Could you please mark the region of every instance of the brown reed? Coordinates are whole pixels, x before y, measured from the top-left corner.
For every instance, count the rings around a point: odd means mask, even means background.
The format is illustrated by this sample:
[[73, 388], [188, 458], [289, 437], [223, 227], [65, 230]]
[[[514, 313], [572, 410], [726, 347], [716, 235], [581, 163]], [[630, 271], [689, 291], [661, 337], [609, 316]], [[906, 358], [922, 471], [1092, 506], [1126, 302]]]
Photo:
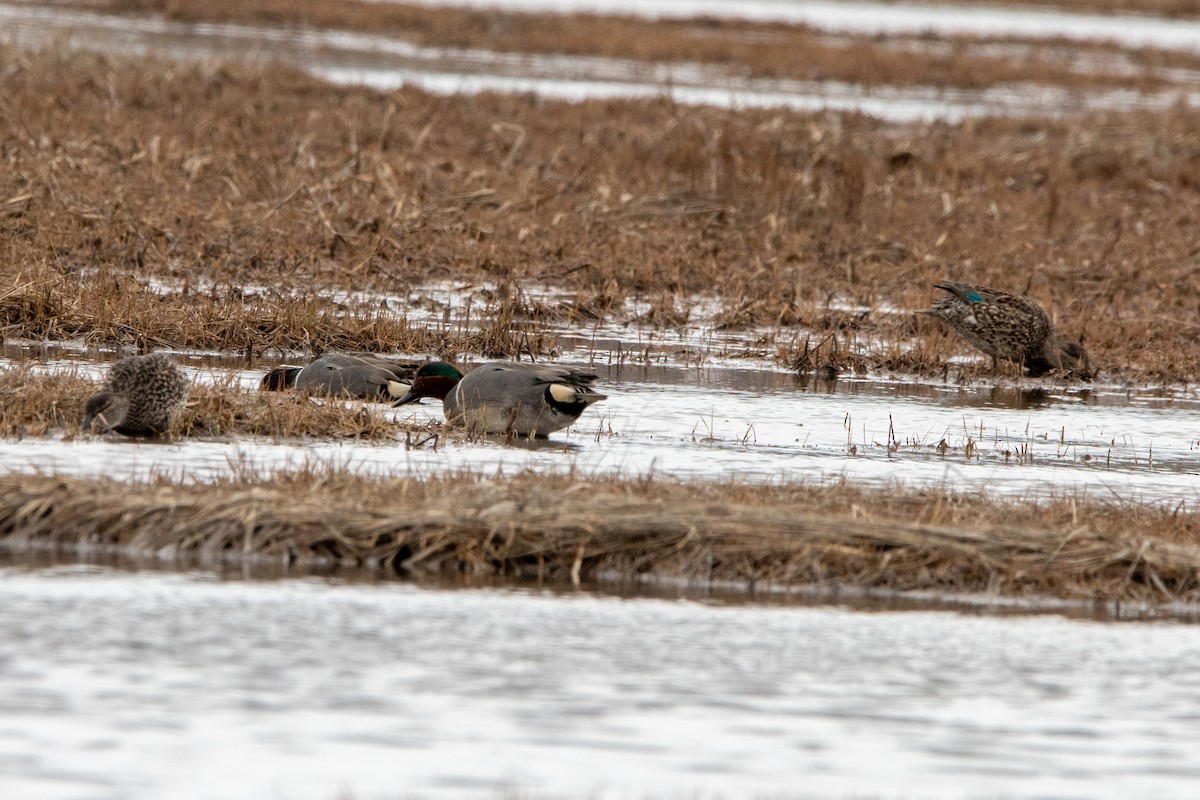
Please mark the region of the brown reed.
[[320, 469], [264, 477], [236, 476], [204, 484], [178, 484], [162, 479], [130, 484], [110, 480], [12, 474], [0, 476], [0, 547], [95, 553], [170, 553], [204, 562], [249, 558], [304, 565], [331, 564], [364, 565], [402, 574], [581, 582], [596, 579], [679, 578], [701, 586], [718, 580], [752, 587], [847, 586], [1018, 596], [1034, 594], [1102, 600], [1194, 601], [1200, 597], [1200, 526], [1194, 511], [1077, 504], [1074, 500], [1007, 506], [976, 497], [929, 492], [873, 492], [844, 485], [769, 487], [691, 485], [653, 480], [615, 480], [529, 475], [497, 480], [468, 475], [431, 479], [373, 479]]
[[[214, 350], [339, 348], [448, 355], [465, 350], [507, 355], [553, 352], [545, 321], [609, 319], [631, 294], [659, 301], [648, 324], [672, 325], [687, 317], [691, 293], [716, 293], [727, 325], [777, 327], [780, 363], [797, 363], [831, 331], [826, 322], [848, 303], [872, 310], [854, 323], [865, 339], [889, 344], [865, 356], [865, 368], [936, 369], [943, 333], [910, 317], [933, 300], [932, 282], [948, 277], [1030, 294], [1049, 308], [1065, 336], [1082, 338], [1103, 376], [1134, 381], [1191, 381], [1200, 377], [1200, 280], [1192, 231], [1200, 209], [1200, 161], [1193, 143], [1200, 112], [1185, 108], [1058, 120], [993, 119], [896, 125], [853, 114], [689, 108], [664, 100], [560, 103], [524, 96], [438, 97], [409, 88], [387, 93], [327, 85], [290, 69], [259, 66], [196, 64], [10, 48], [0, 52], [0, 137], [7, 161], [0, 178], [0, 328], [5, 336]], [[509, 287], [471, 329], [411, 321], [403, 304], [330, 300], [334, 290], [396, 294], [438, 279]], [[560, 310], [514, 301], [541, 283], [569, 293]]]

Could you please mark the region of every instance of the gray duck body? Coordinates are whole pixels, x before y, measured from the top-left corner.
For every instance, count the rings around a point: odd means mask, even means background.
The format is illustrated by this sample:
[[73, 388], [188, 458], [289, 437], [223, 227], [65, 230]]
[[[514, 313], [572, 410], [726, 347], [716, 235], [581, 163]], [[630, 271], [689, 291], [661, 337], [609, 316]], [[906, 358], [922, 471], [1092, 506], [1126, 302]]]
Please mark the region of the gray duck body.
[[117, 362], [111, 367], [101, 390], [88, 399], [81, 427], [85, 431], [98, 424], [105, 431], [109, 430], [129, 436], [154, 436], [166, 433], [182, 411], [190, 389], [190, 382], [182, 369], [163, 353], [152, 353], [147, 355], [129, 357]]
[[934, 285], [948, 293], [926, 312], [949, 324], [972, 345], [993, 358], [993, 367], [1001, 358], [1021, 364], [1033, 377], [1043, 375], [1053, 370], [1088, 372], [1088, 357], [1081, 345], [1067, 340], [1055, 333], [1051, 319], [1041, 306], [1029, 298], [980, 286], [944, 281]]
[[263, 389], [281, 389], [293, 387], [316, 394], [375, 400], [395, 399], [406, 393], [419, 364], [395, 362], [376, 356], [366, 354], [330, 353], [318, 358], [303, 368], [286, 366], [273, 369], [262, 380]]
[[426, 396], [443, 398], [443, 411], [449, 424], [466, 427], [470, 432], [535, 437], [545, 437], [574, 423], [591, 404], [607, 398], [591, 387], [598, 376], [580, 368], [501, 361], [482, 364], [465, 375], [446, 362], [432, 362], [419, 369], [409, 394], [395, 404], [400, 405]]

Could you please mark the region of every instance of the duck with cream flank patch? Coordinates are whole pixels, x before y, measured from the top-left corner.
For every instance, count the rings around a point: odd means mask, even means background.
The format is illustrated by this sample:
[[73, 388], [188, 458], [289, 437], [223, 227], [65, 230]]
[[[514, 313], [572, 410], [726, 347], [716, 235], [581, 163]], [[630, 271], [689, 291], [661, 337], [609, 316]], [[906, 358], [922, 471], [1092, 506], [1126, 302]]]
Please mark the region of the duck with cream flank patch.
[[392, 405], [398, 406], [427, 397], [441, 399], [447, 423], [465, 427], [471, 432], [533, 437], [545, 437], [574, 423], [590, 405], [607, 397], [591, 388], [598, 375], [578, 368], [515, 362], [491, 362], [483, 364], [465, 374], [451, 363], [439, 361], [425, 364], [418, 369], [409, 392]]

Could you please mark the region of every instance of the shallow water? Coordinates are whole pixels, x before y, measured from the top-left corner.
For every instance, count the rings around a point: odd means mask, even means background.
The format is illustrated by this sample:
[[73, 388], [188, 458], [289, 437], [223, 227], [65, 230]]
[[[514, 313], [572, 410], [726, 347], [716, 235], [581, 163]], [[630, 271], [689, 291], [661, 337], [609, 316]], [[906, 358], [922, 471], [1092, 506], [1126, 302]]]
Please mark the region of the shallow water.
[[[30, 571], [0, 570], [0, 798], [317, 798], [559, 796], [617, 797], [829, 797], [1192, 798], [1198, 781], [1200, 628], [1173, 624], [1103, 624], [1051, 616], [987, 618], [940, 612], [868, 613], [841, 608], [742, 607], [507, 591], [440, 592], [404, 585], [344, 586], [315, 579], [265, 584], [75, 567]], [[451, 469], [567, 471], [767, 482], [849, 479], [880, 487], [898, 482], [1014, 496], [1069, 495], [1188, 504], [1199, 500], [1200, 396], [1193, 390], [995, 380], [962, 385], [881, 374], [832, 382], [794, 376], [763, 358], [726, 357], [754, 347], [754, 334], [724, 334], [702, 324], [681, 332], [614, 325], [559, 333], [564, 362], [594, 365], [610, 397], [568, 431], [534, 448], [448, 437], [437, 450], [346, 442], [129, 442], [116, 437], [5, 441], [4, 469], [128, 477], [164, 472], [191, 479], [319, 462], [380, 474], [434, 474]], [[1045, 87], [971, 93], [735, 80], [686, 63], [659, 68], [606, 59], [558, 59], [418, 48], [381, 38], [172, 23], [0, 5], [0, 38], [43, 44], [62, 34], [74, 46], [192, 58], [246, 56], [300, 63], [329, 78], [391, 86], [402, 80], [440, 91], [528, 90], [556, 96], [671, 95], [686, 103], [852, 108], [896, 119], [1162, 105], [1175, 95], [1063, 95]], [[1196, 23], [1109, 21], [1096, 30], [1082, 16], [1016, 12], [1023, 36], [1150, 37], [1153, 46], [1196, 48]], [[902, 7], [838, 4], [850, 16], [821, 16], [829, 30], [912, 30], [986, 22], [965, 32], [1005, 33], [995, 18], [942, 7], [936, 25]], [[0, 362], [99, 375], [115, 354], [9, 343]], [[196, 380], [256, 383], [266, 364], [248, 370], [229, 354], [180, 353]], [[707, 14], [792, 14], [823, 5], [781, 2], [688, 3]], [[385, 413], [437, 420], [439, 408], [429, 404]], [[650, 0], [634, 10], [658, 14], [671, 3]]]
[[961, 4], [877, 3], [840, 0], [739, 0], [733, 3], [722, 0], [414, 0], [424, 6], [462, 6], [559, 13], [627, 14], [665, 18], [715, 17], [810, 25], [823, 30], [871, 35], [936, 33], [941, 35], [1077, 39], [1114, 41], [1126, 46], [1200, 50], [1200, 20], [1160, 19], [1145, 15], [1097, 15], [1024, 7], [1013, 8], [974, 2]]
[[[1193, 388], [1128, 388], [1110, 384], [985, 378], [962, 384], [883, 372], [829, 381], [791, 373], [753, 352], [795, 330], [721, 329], [719, 302], [700, 296], [686, 299], [687, 324], [664, 328], [638, 322], [649, 306], [635, 298], [611, 320], [582, 330], [574, 324], [538, 323], [538, 330], [556, 338], [557, 361], [596, 370], [606, 400], [589, 409], [574, 427], [540, 442], [469, 439], [455, 431], [424, 447], [349, 441], [196, 440], [142, 443], [117, 436], [28, 439], [8, 443], [5, 469], [134, 478], [160, 473], [183, 480], [204, 480], [238, 471], [252, 473], [332, 465], [372, 476], [441, 474], [469, 469], [487, 473], [550, 472], [772, 483], [849, 481], [875, 487], [934, 488], [1020, 498], [1067, 497], [1103, 501], [1190, 504], [1200, 501], [1200, 392]], [[496, 288], [479, 284], [429, 284], [395, 296], [334, 293], [334, 302], [401, 309], [409, 322], [461, 334], [495, 312]], [[0, 352], [0, 367], [22, 364], [36, 371], [71, 371], [99, 379], [116, 353], [11, 341]], [[178, 358], [198, 382], [234, 382], [253, 390], [274, 359], [249, 368], [234, 354], [178, 353]], [[440, 402], [430, 401], [397, 409], [374, 403], [372, 412], [419, 424], [442, 421]], [[557, 308], [572, 298], [548, 288], [526, 287], [524, 301]], [[902, 309], [880, 308], [876, 314], [905, 314]], [[157, 282], [155, 291], [175, 291], [169, 283]], [[856, 310], [834, 299], [830, 309]]]
[[[262, 472], [332, 464], [368, 475], [433, 475], [466, 468], [484, 472], [572, 472], [582, 475], [663, 476], [686, 479], [821, 483], [844, 478], [868, 486], [928, 487], [1018, 498], [1075, 497], [1102, 501], [1192, 504], [1200, 501], [1200, 397], [1195, 390], [1127, 389], [1110, 385], [996, 380], [961, 386], [883, 374], [830, 381], [794, 375], [766, 362], [715, 358], [693, 367], [672, 362], [667, 344], [650, 363], [619, 363], [615, 352], [590, 344], [564, 353], [561, 363], [589, 366], [601, 375], [600, 388], [609, 399], [590, 408], [574, 427], [540, 442], [473, 441], [451, 431], [433, 448], [348, 441], [190, 440], [170, 443], [133, 441], [117, 436], [27, 439], [5, 443], [5, 470], [134, 478], [154, 474], [202, 480], [238, 471]], [[31, 345], [27, 354], [10, 344], [0, 366], [22, 363], [35, 370], [70, 370], [99, 377], [106, 366], [92, 354], [57, 350], [53, 359]], [[179, 355], [197, 381], [227, 381], [231, 374], [247, 388], [256, 387], [266, 367], [240, 370], [227, 358]], [[429, 402], [395, 409], [377, 403], [372, 411], [417, 423], [442, 420], [440, 403]]]
[[[933, 87], [865, 87], [833, 81], [813, 82], [745, 78], [694, 63], [649, 64], [618, 59], [499, 53], [473, 49], [419, 47], [400, 39], [341, 31], [292, 30], [217, 24], [183, 24], [150, 15], [134, 17], [91, 12], [0, 4], [3, 37], [27, 46], [64, 45], [105, 51], [196, 59], [212, 57], [286, 62], [333, 82], [363, 84], [386, 90], [412, 84], [440, 93], [529, 92], [572, 101], [601, 97], [669, 97], [680, 103], [736, 107], [856, 110], [890, 120], [936, 119], [957, 120], [970, 116], [1028, 114], [1057, 116], [1099, 109], [1161, 109], [1200, 101], [1194, 80], [1168, 72], [1155, 73], [1160, 79], [1184, 78], [1176, 90], [1150, 93], [1123, 90], [1082, 92], [1051, 86], [1003, 86], [980, 92]], [[1096, 30], [1080, 38], [1144, 31], [1136, 43], [1176, 48], [1181, 40], [1200, 48], [1200, 22], [1151, 20], [1122, 25], [1110, 18], [1098, 27], [1085, 24], [1089, 18], [1063, 14], [1067, 21], [1038, 27], [1034, 31]], [[836, 6], [833, 17], [824, 7], [816, 10], [818, 20], [907, 20], [905, 6]], [[766, 6], [810, 14], [809, 4], [771, 3]], [[980, 15], [969, 10], [943, 8], [943, 15], [951, 19], [960, 11], [973, 21]], [[986, 31], [992, 17], [984, 16], [967, 33]], [[1001, 12], [1001, 17], [1027, 21], [1031, 15]], [[853, 24], [831, 29], [858, 32]], [[919, 32], [925, 28], [909, 26], [898, 29]]]
[[1104, 624], [1049, 616], [978, 617], [945, 612], [863, 613], [836, 607], [745, 607], [515, 591], [435, 591], [404, 585], [339, 585], [313, 579], [272, 583], [227, 582], [203, 576], [62, 568], [34, 571], [0, 569], [0, 641], [19, 644], [0, 653], [0, 796], [25, 800], [248, 798], [498, 797], [513, 791], [532, 797], [816, 797], [1191, 798], [1200, 777], [1200, 730], [1192, 713], [1200, 701], [1200, 627], [1159, 623]]

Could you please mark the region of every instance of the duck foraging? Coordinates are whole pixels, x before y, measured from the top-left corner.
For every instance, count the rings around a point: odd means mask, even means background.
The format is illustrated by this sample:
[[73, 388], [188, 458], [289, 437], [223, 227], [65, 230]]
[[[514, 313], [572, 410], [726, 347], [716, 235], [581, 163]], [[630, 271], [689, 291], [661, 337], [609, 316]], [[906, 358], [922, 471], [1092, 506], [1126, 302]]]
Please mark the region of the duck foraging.
[[86, 432], [94, 428], [102, 432], [112, 431], [129, 436], [157, 436], [168, 432], [182, 410], [190, 388], [189, 380], [181, 368], [162, 352], [125, 358], [112, 366], [101, 389], [87, 400], [81, 429]]
[[544, 437], [555, 431], [568, 427], [593, 403], [607, 398], [590, 386], [599, 376], [576, 368], [515, 362], [490, 362], [477, 367], [465, 375], [449, 362], [430, 362], [418, 368], [409, 392], [392, 405], [399, 406], [427, 397], [442, 399], [444, 413], [448, 423], [463, 426], [473, 433], [488, 433], [515, 436]]
[[393, 362], [373, 355], [340, 353], [330, 353], [316, 359], [305, 367], [287, 366], [276, 367], [266, 374], [260, 383], [263, 390], [281, 390], [293, 387], [316, 394], [375, 400], [390, 400], [405, 396], [419, 364]]
[[960, 333], [969, 343], [993, 358], [993, 369], [997, 369], [999, 359], [1011, 360], [1023, 366], [1031, 376], [1042, 376], [1052, 371], [1075, 372], [1089, 378], [1089, 362], [1087, 354], [1081, 344], [1068, 340], [1055, 333], [1050, 317], [1037, 303], [1026, 297], [974, 285], [943, 281], [933, 285], [949, 293], [924, 312], [944, 321]]

